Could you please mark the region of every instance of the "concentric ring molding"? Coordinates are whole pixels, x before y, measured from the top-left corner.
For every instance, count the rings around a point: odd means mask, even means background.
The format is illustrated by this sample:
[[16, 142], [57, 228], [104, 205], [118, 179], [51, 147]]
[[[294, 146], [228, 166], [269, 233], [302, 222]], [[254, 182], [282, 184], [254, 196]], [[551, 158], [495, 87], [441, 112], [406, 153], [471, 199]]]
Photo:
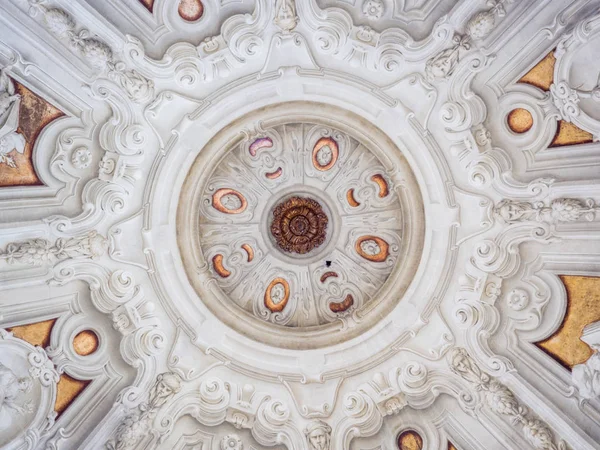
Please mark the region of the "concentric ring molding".
[[[448, 345], [447, 335], [453, 338], [437, 308], [448, 287], [452, 273], [456, 267], [456, 214], [452, 176], [445, 155], [427, 129], [428, 118], [431, 104], [415, 115], [402, 105], [402, 95], [388, 95], [364, 79], [333, 71], [317, 74], [292, 71], [284, 74], [286, 89], [276, 88], [282, 81], [279, 77], [251, 78], [222, 86], [203, 101], [190, 104], [185, 98], [166, 92], [149, 110], [154, 130], [165, 149], [156, 158], [145, 191], [147, 201], [145, 247], [150, 266], [149, 275], [156, 290], [157, 297], [172, 321], [178, 325], [181, 344], [190, 341], [204, 353], [209, 351], [235, 371], [253, 373], [265, 380], [278, 380], [281, 374], [319, 379], [326, 374], [359, 373], [406, 348], [429, 359]], [[221, 322], [198, 297], [188, 280], [177, 243], [177, 208], [185, 178], [195, 160], [211, 139], [236, 120], [259, 109], [286, 103], [292, 105], [308, 101], [332, 106], [321, 111], [309, 110], [309, 114], [322, 116], [327, 109], [349, 111], [362, 123], [375, 123], [403, 153], [415, 174], [423, 197], [427, 223], [420, 267], [404, 298], [393, 311], [357, 338], [332, 346], [300, 352], [257, 342]], [[439, 338], [425, 340], [419, 332], [425, 323], [431, 323], [440, 331]], [[311, 365], [303, 364], [310, 354]], [[323, 78], [327, 83], [327, 89], [322, 89]], [[350, 96], [349, 83], [354, 87]], [[252, 97], [252, 102], [242, 101]], [[198, 266], [197, 271], [207, 270]]]
[[[293, 349], [305, 349], [318, 348], [338, 344], [361, 334], [373, 326], [389, 313], [402, 298], [417, 271], [423, 247], [425, 227], [424, 212], [421, 195], [414, 175], [402, 153], [381, 130], [352, 113], [330, 106], [305, 102], [293, 102], [259, 109], [235, 121], [218, 133], [200, 152], [189, 172], [182, 189], [178, 208], [177, 229], [179, 249], [189, 281], [201, 300], [221, 322], [252, 339], [272, 346]], [[401, 204], [403, 237], [399, 246], [398, 261], [387, 280], [371, 300], [353, 313], [352, 318], [315, 326], [293, 328], [266, 322], [235, 305], [215, 283], [207, 261], [202, 252], [198, 217], [200, 213], [204, 189], [215, 169], [225, 156], [225, 149], [230, 149], [244, 140], [248, 140], [248, 130], [254, 129], [258, 123], [262, 130], [283, 124], [298, 122], [322, 125], [346, 133], [358, 141], [376, 155], [396, 189]]]

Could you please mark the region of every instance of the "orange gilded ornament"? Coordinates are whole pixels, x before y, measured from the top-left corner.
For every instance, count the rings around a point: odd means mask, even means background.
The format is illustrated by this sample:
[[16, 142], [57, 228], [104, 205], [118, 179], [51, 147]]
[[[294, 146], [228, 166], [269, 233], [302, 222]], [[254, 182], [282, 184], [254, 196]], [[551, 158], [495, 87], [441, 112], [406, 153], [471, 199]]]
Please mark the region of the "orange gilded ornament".
[[215, 270], [220, 277], [225, 278], [229, 277], [232, 273], [226, 269], [223, 264], [223, 255], [221, 254], [217, 254], [212, 258], [213, 266]]
[[228, 214], [240, 214], [247, 208], [247, 202], [244, 196], [236, 190], [225, 188], [216, 191], [212, 197], [212, 206], [219, 211]]
[[375, 182], [378, 185], [379, 189], [379, 194], [378, 194], [380, 198], [383, 198], [389, 195], [389, 189], [388, 184], [384, 177], [380, 174], [376, 174], [371, 177], [371, 180]]
[[384, 262], [389, 255], [389, 246], [387, 242], [379, 237], [367, 235], [359, 238], [356, 242], [355, 249], [360, 256], [372, 262]]
[[348, 294], [345, 299], [341, 302], [331, 302], [329, 305], [330, 310], [335, 313], [345, 312], [346, 311], [354, 304], [354, 300], [352, 295]]
[[352, 188], [348, 190], [346, 196], [348, 202], [351, 207], [356, 207], [360, 206], [360, 203], [355, 199], [354, 194], [354, 188]]
[[316, 169], [320, 171], [326, 171], [331, 169], [337, 161], [339, 154], [339, 148], [337, 143], [333, 138], [325, 137], [318, 140], [313, 149], [312, 158], [313, 164]]
[[266, 290], [264, 298], [264, 305], [272, 312], [281, 312], [286, 306], [290, 296], [290, 291], [288, 282], [282, 278], [275, 278], [269, 285]]
[[178, 8], [178, 13], [182, 19], [186, 21], [191, 22], [198, 20], [203, 14], [204, 10], [204, 6], [200, 0], [180, 0]]

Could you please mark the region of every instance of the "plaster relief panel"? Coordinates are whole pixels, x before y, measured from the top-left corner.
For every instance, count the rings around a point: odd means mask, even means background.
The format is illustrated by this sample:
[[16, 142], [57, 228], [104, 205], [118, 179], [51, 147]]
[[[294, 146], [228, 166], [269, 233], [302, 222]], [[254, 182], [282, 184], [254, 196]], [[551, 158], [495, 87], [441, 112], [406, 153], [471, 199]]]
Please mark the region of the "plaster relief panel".
[[43, 128], [56, 119], [64, 115], [62, 112], [21, 84], [16, 82], [9, 77], [6, 68], [0, 71], [0, 186], [10, 186], [37, 185], [41, 184], [34, 167], [33, 158], [33, 152], [36, 141]]
[[[542, 91], [550, 93], [551, 89], [555, 89], [554, 84], [556, 58], [554, 50], [540, 61], [519, 80], [520, 83], [526, 83], [536, 87]], [[558, 120], [556, 133], [549, 147], [556, 147], [589, 143], [593, 141], [593, 135], [588, 131], [584, 130], [567, 120]], [[520, 109], [518, 114], [509, 115], [508, 118], [510, 129], [516, 133], [524, 133], [530, 130], [534, 122], [528, 110]]]

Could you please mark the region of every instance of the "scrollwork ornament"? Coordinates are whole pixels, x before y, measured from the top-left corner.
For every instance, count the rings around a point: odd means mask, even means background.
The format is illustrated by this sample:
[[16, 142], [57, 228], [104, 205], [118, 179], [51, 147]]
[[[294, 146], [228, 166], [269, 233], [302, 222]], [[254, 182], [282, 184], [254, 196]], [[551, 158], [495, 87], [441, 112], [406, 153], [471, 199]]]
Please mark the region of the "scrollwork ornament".
[[559, 111], [563, 119], [571, 122], [580, 115], [580, 111], [579, 105], [580, 99], [577, 90], [573, 89], [564, 80], [551, 85], [550, 90], [552, 101]]
[[34, 352], [31, 352], [28, 356], [28, 360], [31, 365], [29, 372], [32, 378], [38, 379], [43, 386], [49, 386], [58, 383], [60, 377], [53, 364], [43, 348], [36, 347]]

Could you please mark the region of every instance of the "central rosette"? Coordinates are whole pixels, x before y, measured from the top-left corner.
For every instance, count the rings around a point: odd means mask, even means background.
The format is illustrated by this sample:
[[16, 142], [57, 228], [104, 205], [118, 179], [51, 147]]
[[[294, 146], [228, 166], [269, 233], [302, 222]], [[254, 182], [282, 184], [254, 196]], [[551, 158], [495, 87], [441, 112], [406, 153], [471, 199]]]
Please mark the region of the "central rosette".
[[284, 251], [289, 253], [306, 254], [325, 243], [327, 227], [329, 219], [318, 202], [310, 198], [294, 196], [278, 204], [273, 210], [273, 219], [271, 223], [270, 230], [279, 248]]

